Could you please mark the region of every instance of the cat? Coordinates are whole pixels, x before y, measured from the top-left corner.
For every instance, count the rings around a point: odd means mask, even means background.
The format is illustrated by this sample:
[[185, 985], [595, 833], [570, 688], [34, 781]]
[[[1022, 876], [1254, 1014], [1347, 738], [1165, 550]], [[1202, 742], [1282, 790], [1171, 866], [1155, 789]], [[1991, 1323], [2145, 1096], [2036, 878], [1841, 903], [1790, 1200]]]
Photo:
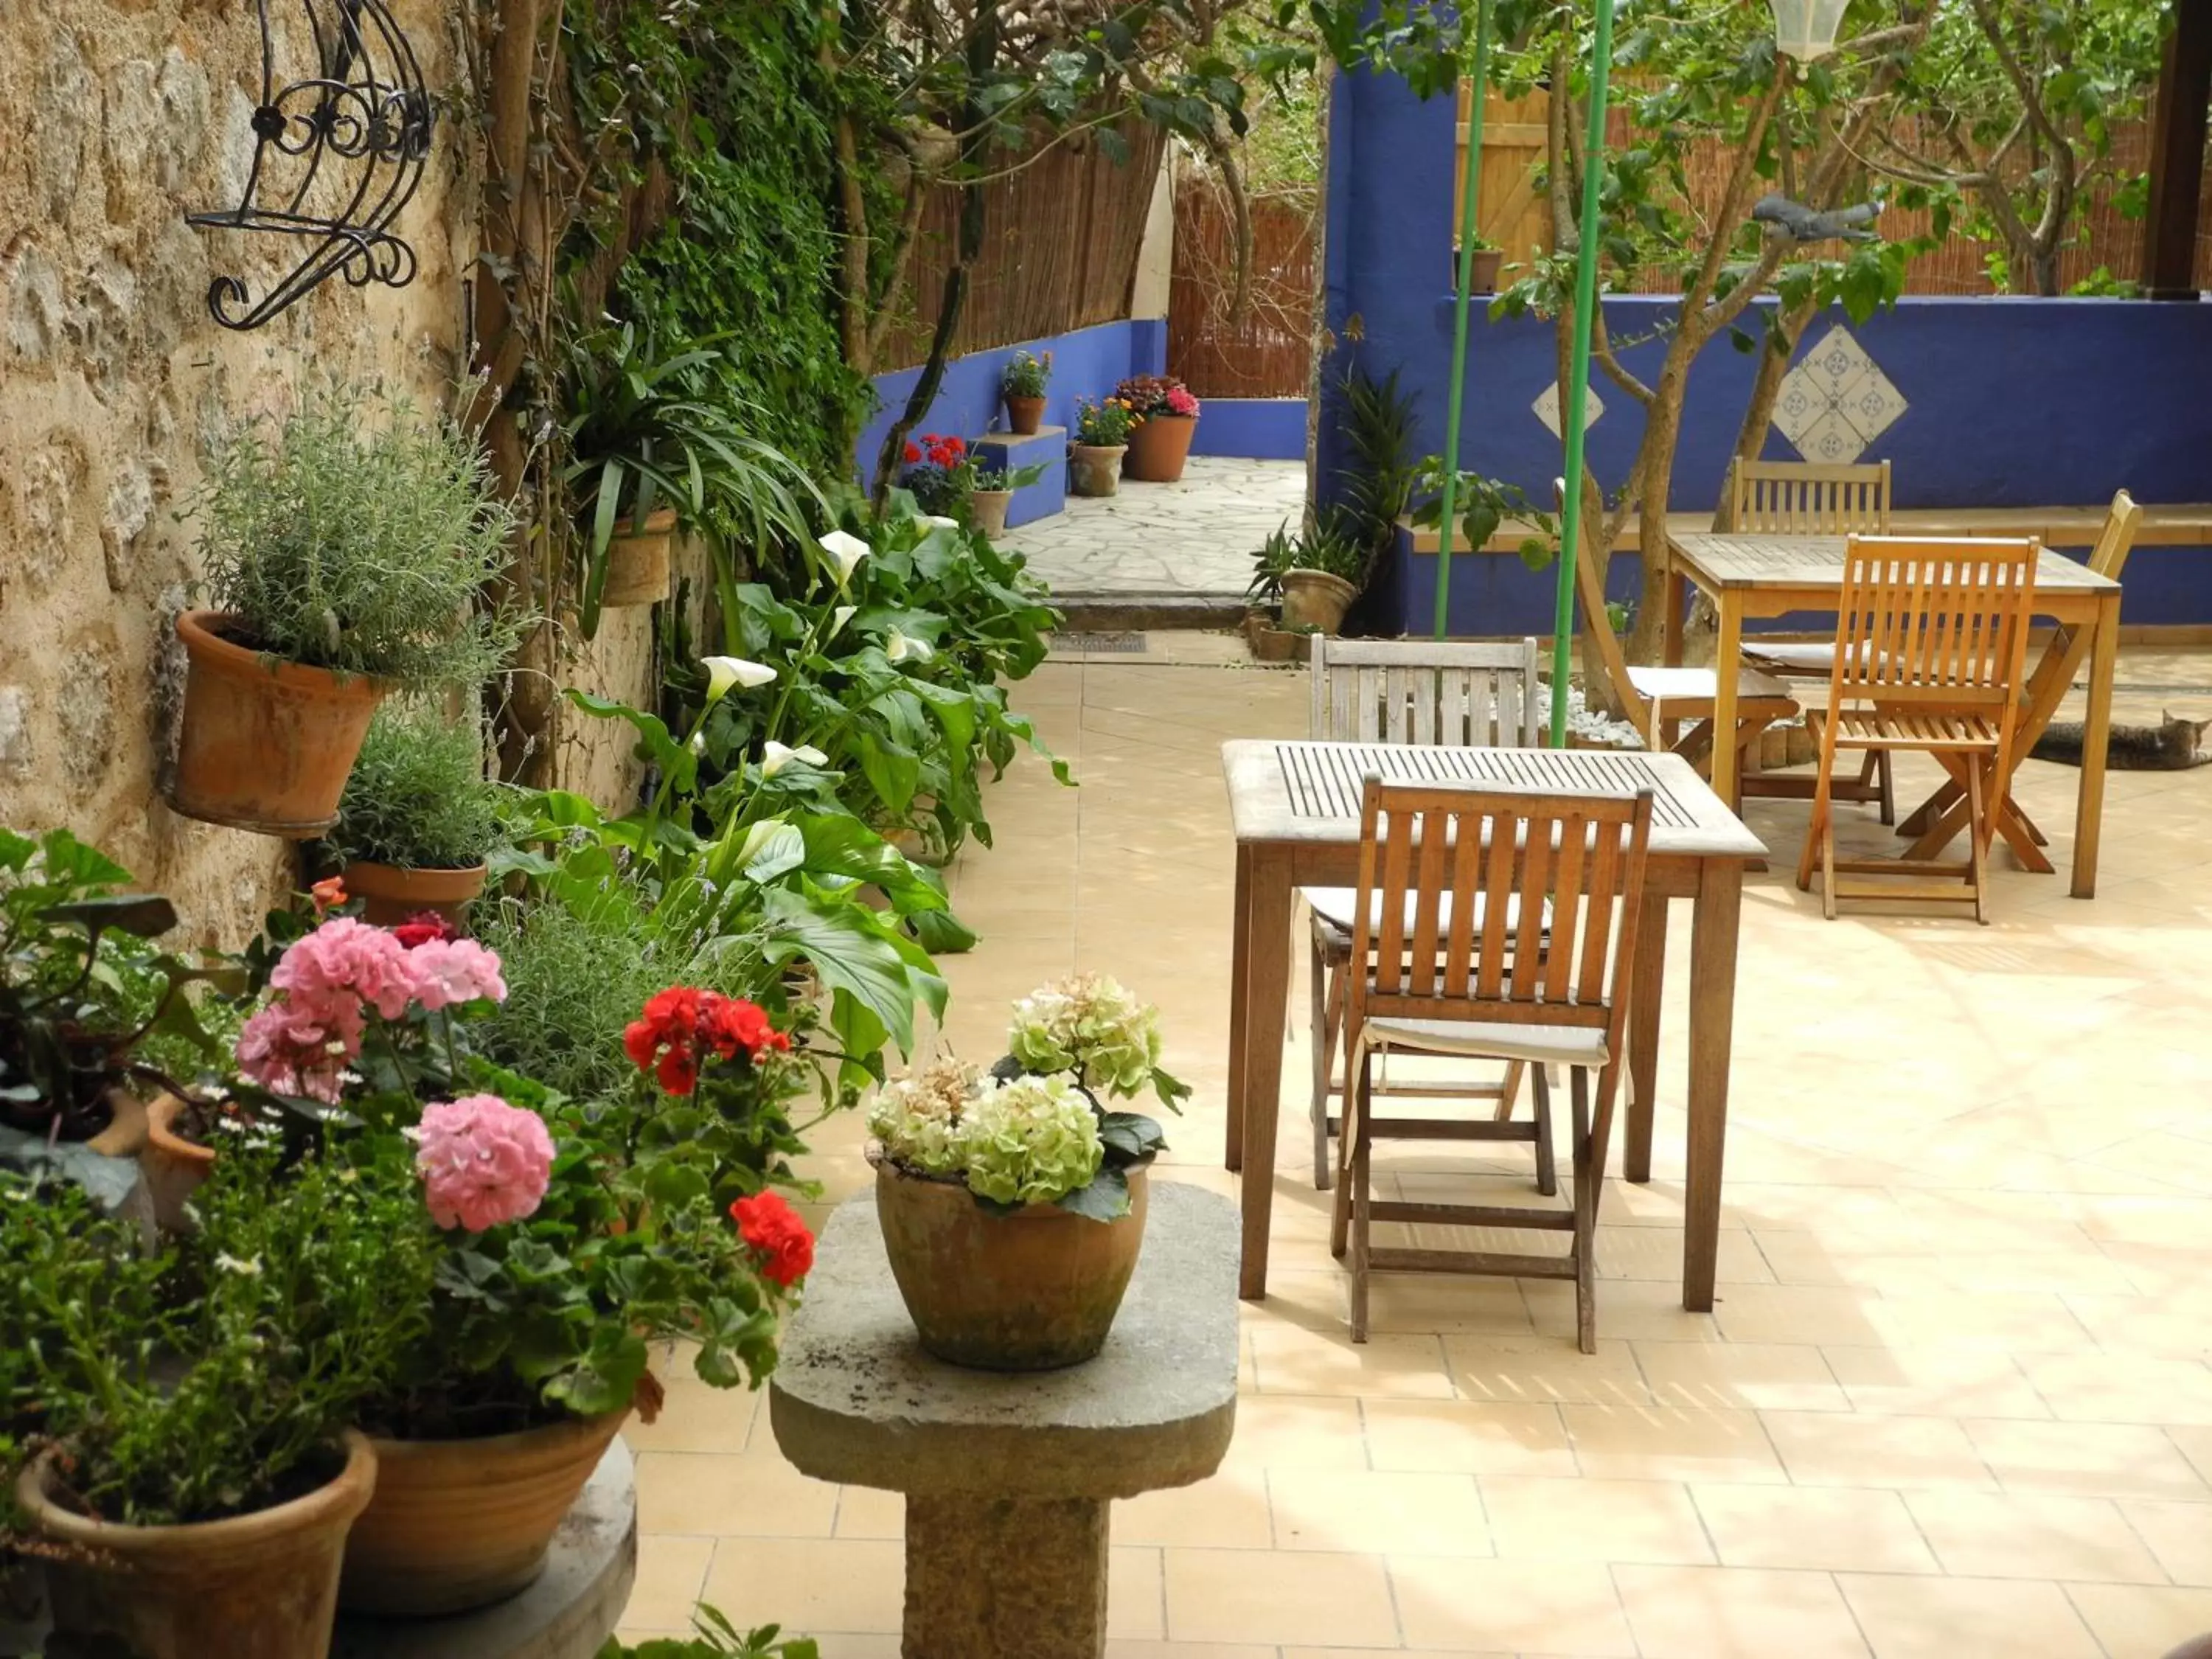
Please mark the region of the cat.
[[[2179, 770], [2212, 763], [2212, 753], [2204, 749], [2208, 732], [2212, 732], [2212, 720], [2191, 720], [2162, 711], [2162, 724], [2155, 727], [2113, 724], [2109, 729], [2107, 766], [2113, 770]], [[2031, 750], [2032, 757], [2075, 766], [2081, 764], [2084, 726], [2081, 722], [2053, 722]]]

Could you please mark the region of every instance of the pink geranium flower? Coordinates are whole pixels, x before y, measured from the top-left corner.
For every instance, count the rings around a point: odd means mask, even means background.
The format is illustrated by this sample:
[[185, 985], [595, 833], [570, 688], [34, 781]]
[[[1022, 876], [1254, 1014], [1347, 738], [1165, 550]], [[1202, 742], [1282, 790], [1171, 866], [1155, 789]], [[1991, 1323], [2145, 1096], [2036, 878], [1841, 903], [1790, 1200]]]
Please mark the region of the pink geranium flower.
[[386, 1020], [399, 1017], [413, 998], [417, 981], [410, 953], [392, 933], [350, 917], [334, 917], [289, 946], [270, 979], [273, 988], [313, 1001], [333, 993], [347, 992], [374, 1006]]
[[414, 976], [413, 994], [424, 1008], [433, 1010], [482, 999], [503, 1001], [507, 994], [499, 956], [471, 939], [455, 939], [425, 941], [406, 953], [406, 962]]
[[536, 1211], [548, 1188], [556, 1148], [544, 1121], [534, 1112], [512, 1106], [495, 1095], [480, 1094], [427, 1106], [420, 1121], [416, 1165], [424, 1180], [426, 1203], [432, 1218], [440, 1227], [459, 1226], [472, 1233], [526, 1218]]

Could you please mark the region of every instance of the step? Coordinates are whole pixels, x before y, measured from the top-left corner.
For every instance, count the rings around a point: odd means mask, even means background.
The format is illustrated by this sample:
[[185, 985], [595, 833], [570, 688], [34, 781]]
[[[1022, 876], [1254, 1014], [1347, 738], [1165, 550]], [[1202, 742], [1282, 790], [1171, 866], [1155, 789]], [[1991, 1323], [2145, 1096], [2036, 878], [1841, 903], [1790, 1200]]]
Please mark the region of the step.
[[1064, 632], [1089, 632], [1207, 630], [1237, 628], [1242, 624], [1248, 604], [1242, 595], [1176, 592], [1078, 592], [1054, 591], [1052, 601], [1066, 616]]
[[973, 441], [969, 448], [979, 464], [1012, 469], [1040, 464], [1045, 469], [1036, 483], [1015, 491], [1009, 504], [1007, 525], [1011, 528], [1059, 514], [1065, 509], [1067, 478], [1067, 428], [1047, 425], [1033, 434], [992, 433]]

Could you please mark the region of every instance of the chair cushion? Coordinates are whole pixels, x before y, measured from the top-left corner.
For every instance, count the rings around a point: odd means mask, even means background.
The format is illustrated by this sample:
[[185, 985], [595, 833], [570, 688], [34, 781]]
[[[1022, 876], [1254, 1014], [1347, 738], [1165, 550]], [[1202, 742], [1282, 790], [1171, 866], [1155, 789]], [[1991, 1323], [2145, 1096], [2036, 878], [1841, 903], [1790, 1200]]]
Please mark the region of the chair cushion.
[[1606, 1032], [1601, 1029], [1540, 1024], [1407, 1018], [1369, 1019], [1360, 1032], [1363, 1047], [1459, 1056], [1521, 1060], [1534, 1063], [1597, 1068], [1605, 1066], [1610, 1059]]
[[[1350, 887], [1302, 888], [1299, 893], [1312, 911], [1316, 925], [1341, 938], [1347, 950], [1358, 903], [1357, 890]], [[1507, 924], [1509, 930], [1517, 933], [1520, 913], [1518, 895], [1508, 896]], [[1443, 895], [1438, 913], [1440, 931], [1449, 930], [1452, 911], [1452, 895]], [[1480, 930], [1486, 913], [1485, 895], [1476, 894], [1474, 926]], [[1405, 926], [1409, 936], [1413, 924], [1413, 896], [1407, 895]], [[1552, 915], [1551, 900], [1546, 898], [1541, 922], [1544, 932], [1548, 933]], [[1375, 924], [1379, 927], [1380, 912], [1378, 894]]]
[[1759, 666], [1785, 673], [1826, 678], [1832, 674], [1837, 647], [1834, 640], [1807, 641], [1745, 644], [1744, 653]]
[[[1640, 696], [1676, 703], [1712, 700], [1717, 693], [1717, 674], [1712, 668], [1632, 665], [1629, 670], [1631, 683]], [[1741, 669], [1736, 687], [1739, 701], [1767, 700], [1792, 701], [1789, 689], [1780, 681], [1752, 667]]]

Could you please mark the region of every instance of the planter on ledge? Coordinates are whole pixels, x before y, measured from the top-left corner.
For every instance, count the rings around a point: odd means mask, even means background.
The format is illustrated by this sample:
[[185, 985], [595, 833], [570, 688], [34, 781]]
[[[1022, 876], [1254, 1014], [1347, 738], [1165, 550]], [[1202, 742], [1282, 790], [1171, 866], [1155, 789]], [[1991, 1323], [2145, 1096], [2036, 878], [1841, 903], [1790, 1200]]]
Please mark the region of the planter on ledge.
[[1005, 398], [1011, 432], [1016, 435], [1033, 435], [1037, 433], [1046, 409], [1047, 398], [1043, 396], [1019, 397], [1008, 394]]
[[675, 511], [662, 507], [647, 515], [642, 530], [628, 530], [634, 520], [627, 517], [619, 521], [623, 527], [609, 540], [605, 578], [600, 601], [602, 608], [647, 605], [665, 600], [672, 592], [671, 546], [676, 525]]
[[392, 927], [425, 911], [434, 913], [458, 927], [467, 905], [483, 891], [488, 868], [483, 862], [464, 868], [410, 869], [374, 861], [356, 860], [343, 865], [340, 876], [347, 895], [363, 900], [362, 920], [377, 926]]

